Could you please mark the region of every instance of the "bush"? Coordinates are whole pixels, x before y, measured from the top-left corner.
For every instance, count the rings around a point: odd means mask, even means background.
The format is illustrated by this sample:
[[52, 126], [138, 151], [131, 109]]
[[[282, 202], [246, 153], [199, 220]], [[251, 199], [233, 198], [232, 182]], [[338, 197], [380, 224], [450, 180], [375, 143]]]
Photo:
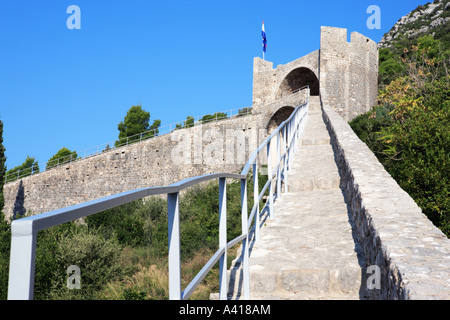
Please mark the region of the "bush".
[[[110, 281], [121, 278], [122, 270], [119, 261], [121, 248], [116, 242], [104, 239], [97, 230], [90, 230], [84, 226], [77, 226], [73, 223], [48, 229], [38, 239], [36, 267], [35, 299], [95, 299], [99, 290]], [[81, 289], [68, 289], [67, 284], [67, 268], [72, 265], [79, 266], [81, 274]]]

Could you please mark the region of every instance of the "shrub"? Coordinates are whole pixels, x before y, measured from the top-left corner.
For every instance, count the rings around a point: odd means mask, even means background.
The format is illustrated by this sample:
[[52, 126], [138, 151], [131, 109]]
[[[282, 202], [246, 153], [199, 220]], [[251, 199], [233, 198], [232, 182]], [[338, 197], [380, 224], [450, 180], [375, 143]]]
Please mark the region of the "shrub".
[[[90, 230], [84, 226], [78, 226], [73, 223], [63, 225], [45, 230], [38, 238], [36, 266], [35, 299], [95, 299], [99, 290], [108, 282], [114, 279], [120, 279], [122, 274], [119, 260], [121, 248], [116, 242], [103, 238], [97, 230]], [[81, 273], [81, 289], [68, 289], [67, 284], [68, 275], [65, 270], [72, 265], [79, 266]]]

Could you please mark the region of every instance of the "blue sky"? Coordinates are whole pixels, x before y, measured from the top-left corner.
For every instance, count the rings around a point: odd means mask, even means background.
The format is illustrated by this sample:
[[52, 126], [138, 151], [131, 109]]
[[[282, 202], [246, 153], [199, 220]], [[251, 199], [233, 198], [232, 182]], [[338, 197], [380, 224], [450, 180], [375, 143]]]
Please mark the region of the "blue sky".
[[[277, 65], [289, 62], [318, 49], [320, 45], [320, 25], [348, 28], [348, 34], [357, 31], [378, 42], [397, 20], [422, 4], [427, 4], [427, 0], [362, 0], [340, 1], [330, 0], [262, 1], [236, 0], [218, 1], [86, 0], [0, 0], [0, 118], [4, 124], [3, 136], [8, 170], [23, 163], [27, 156], [35, 157], [43, 170], [48, 159], [63, 147], [80, 151], [114, 140], [118, 135], [117, 126], [132, 105], [141, 104], [151, 115], [151, 120], [160, 119], [162, 126], [184, 120], [188, 115], [196, 116], [227, 110], [251, 106], [253, 57], [262, 56], [261, 24], [264, 19], [268, 45], [265, 58]], [[381, 29], [368, 30], [366, 22], [370, 15], [365, 12], [371, 4], [381, 8]], [[66, 21], [72, 15], [65, 12], [70, 5], [77, 5], [81, 11], [81, 29], [67, 29]]]

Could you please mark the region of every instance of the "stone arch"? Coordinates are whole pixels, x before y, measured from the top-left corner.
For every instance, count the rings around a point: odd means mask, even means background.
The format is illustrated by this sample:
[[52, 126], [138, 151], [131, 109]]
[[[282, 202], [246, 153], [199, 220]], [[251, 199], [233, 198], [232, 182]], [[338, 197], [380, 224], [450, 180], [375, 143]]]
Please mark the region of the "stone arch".
[[[294, 107], [290, 106], [285, 106], [280, 108], [273, 114], [268, 122], [266, 127], [268, 136], [284, 121], [287, 120], [295, 109]], [[277, 147], [276, 138], [274, 139], [275, 143], [270, 144], [270, 151], [272, 155], [272, 167], [276, 166], [277, 161], [277, 157], [275, 156], [277, 152]], [[281, 131], [281, 136], [280, 138], [286, 142], [284, 135], [284, 131]], [[281, 140], [280, 143], [284, 143]]]
[[267, 132], [269, 135], [284, 121], [289, 118], [289, 117], [295, 109], [291, 106], [285, 106], [280, 108], [274, 113], [270, 119], [267, 124]]
[[310, 95], [315, 96], [319, 96], [319, 82], [318, 78], [314, 72], [310, 69], [305, 67], [298, 67], [289, 72], [284, 78], [279, 87], [276, 97], [279, 98], [296, 90], [308, 84], [310, 88]]

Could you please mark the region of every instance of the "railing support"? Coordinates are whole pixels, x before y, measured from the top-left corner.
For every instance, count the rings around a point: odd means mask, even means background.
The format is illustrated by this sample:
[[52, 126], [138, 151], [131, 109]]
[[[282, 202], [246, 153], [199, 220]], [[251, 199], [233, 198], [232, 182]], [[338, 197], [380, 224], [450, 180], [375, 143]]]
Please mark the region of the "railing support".
[[227, 278], [227, 252], [226, 248], [227, 244], [227, 226], [226, 222], [227, 218], [226, 193], [226, 178], [219, 178], [219, 249], [223, 248], [225, 249], [219, 261], [220, 277], [220, 285], [219, 296], [220, 300], [227, 300], [227, 287], [228, 283]]
[[248, 234], [242, 241], [242, 266], [243, 288], [243, 298], [247, 300], [250, 299], [249, 271], [249, 253], [248, 230], [248, 216], [247, 193], [247, 178], [241, 180], [241, 216], [242, 230], [242, 234]]
[[[287, 162], [288, 154], [286, 153], [284, 157], [284, 165], [283, 167], [284, 179], [285, 193], [289, 192], [288, 191], [288, 177]], [[286, 125], [283, 129], [283, 141], [284, 149], [283, 147], [284, 152], [286, 152], [288, 144], [287, 141], [288, 141], [287, 134], [287, 127]]]
[[259, 203], [259, 196], [258, 175], [258, 168], [257, 161], [256, 159], [253, 165], [253, 171], [254, 191], [254, 205], [256, 206], [255, 217], [255, 241], [259, 241], [260, 239], [260, 224]]
[[282, 132], [278, 131], [277, 138], [277, 161], [278, 165], [277, 172], [277, 178], [276, 182], [277, 192], [277, 199], [281, 198], [281, 133]]
[[168, 246], [169, 274], [169, 300], [181, 300], [181, 273], [180, 250], [180, 226], [179, 203], [179, 192], [175, 193], [168, 193], [167, 201], [168, 209], [168, 237], [169, 241]]
[[270, 149], [271, 144], [270, 140], [267, 144], [267, 163], [268, 161], [267, 168], [268, 172], [269, 190], [269, 216], [272, 220], [274, 217], [273, 194], [273, 183], [272, 162], [271, 150]]
[[35, 262], [36, 254], [36, 242], [37, 232], [33, 231], [32, 227], [32, 223], [24, 224], [17, 224], [13, 220], [11, 228], [12, 233], [11, 244], [11, 253], [10, 260], [9, 275], [8, 300], [32, 300], [34, 295]]

